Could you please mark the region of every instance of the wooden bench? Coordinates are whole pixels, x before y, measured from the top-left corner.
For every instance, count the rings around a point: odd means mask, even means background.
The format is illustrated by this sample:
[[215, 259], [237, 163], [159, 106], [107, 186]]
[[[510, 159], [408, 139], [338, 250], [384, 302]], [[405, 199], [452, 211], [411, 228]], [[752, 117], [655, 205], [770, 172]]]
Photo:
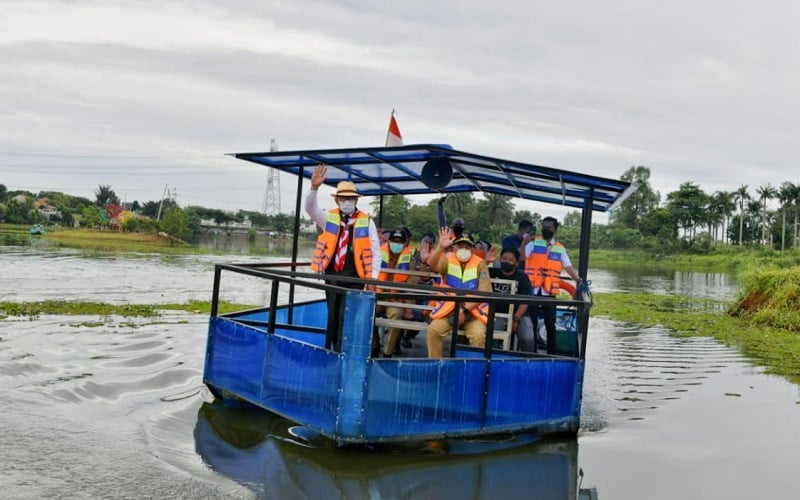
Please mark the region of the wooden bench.
[[[502, 330], [493, 330], [492, 335], [493, 341], [499, 342], [504, 350], [512, 349], [513, 331], [512, 333], [515, 304], [509, 304], [508, 313], [495, 312], [495, 319], [506, 319], [506, 328]], [[391, 319], [383, 317], [375, 317], [375, 326], [380, 327], [400, 328], [405, 330], [418, 331], [427, 330], [428, 323], [423, 321], [400, 319]], [[389, 300], [378, 300], [375, 305], [386, 307], [401, 307], [405, 309], [421, 310], [430, 312], [434, 307], [428, 304], [408, 303], [401, 303]], [[436, 273], [419, 271], [388, 269], [382, 269], [383, 272], [399, 274], [400, 273], [415, 277], [430, 278], [441, 277]], [[492, 278], [493, 290], [495, 284], [508, 287], [510, 295], [516, 294], [517, 280], [498, 278]], [[430, 286], [425, 290], [419, 290], [418, 292], [440, 295], [447, 290]], [[402, 297], [403, 292], [398, 289], [396, 295]], [[459, 337], [464, 336], [464, 332], [459, 330]]]

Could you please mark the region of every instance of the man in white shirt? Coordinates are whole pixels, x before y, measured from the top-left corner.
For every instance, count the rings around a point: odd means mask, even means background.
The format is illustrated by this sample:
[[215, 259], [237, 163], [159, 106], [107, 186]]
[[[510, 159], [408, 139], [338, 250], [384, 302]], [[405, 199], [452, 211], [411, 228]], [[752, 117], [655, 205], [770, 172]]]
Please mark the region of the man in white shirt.
[[[338, 184], [336, 192], [333, 196], [337, 206], [326, 213], [318, 206], [317, 191], [327, 178], [327, 165], [318, 165], [311, 176], [311, 188], [305, 200], [305, 210], [322, 231], [317, 240], [311, 264], [312, 269], [320, 274], [354, 277], [365, 279], [377, 279], [380, 272], [380, 241], [376, 226], [369, 215], [357, 209], [356, 204], [360, 196], [353, 182], [343, 181]], [[328, 321], [326, 335], [326, 348], [340, 349], [341, 338], [340, 334], [343, 302], [343, 295], [332, 291], [326, 291], [328, 310]], [[335, 284], [345, 288], [362, 289], [362, 284], [339, 282], [328, 280], [328, 284]]]
[[[541, 235], [531, 239], [531, 235], [526, 235], [522, 241], [521, 254], [525, 262], [525, 272], [531, 282], [532, 295], [537, 296], [553, 297], [558, 296], [561, 270], [565, 271], [577, 284], [582, 280], [572, 266], [565, 247], [555, 239], [559, 224], [554, 217], [547, 217], [542, 220]], [[556, 304], [539, 304], [531, 307], [531, 317], [533, 321], [534, 331], [538, 333], [538, 316], [543, 319], [547, 333], [547, 349], [550, 354], [555, 354], [556, 334]]]

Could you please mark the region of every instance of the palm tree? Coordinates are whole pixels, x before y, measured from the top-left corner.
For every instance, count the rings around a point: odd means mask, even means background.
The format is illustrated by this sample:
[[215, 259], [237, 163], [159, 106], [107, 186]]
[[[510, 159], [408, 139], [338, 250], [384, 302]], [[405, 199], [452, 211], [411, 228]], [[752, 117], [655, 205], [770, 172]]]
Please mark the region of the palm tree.
[[781, 204], [782, 218], [782, 222], [781, 249], [781, 253], [783, 253], [785, 249], [786, 219], [786, 209], [791, 205], [794, 200], [794, 191], [798, 187], [787, 181], [782, 183], [777, 195], [778, 199]]
[[735, 208], [732, 198], [734, 193], [725, 191], [716, 191], [711, 197], [709, 207], [711, 215], [710, 221], [713, 221], [713, 231], [714, 239], [717, 240], [718, 229], [720, 229], [722, 234], [722, 241], [727, 242], [727, 228], [730, 216]]
[[99, 185], [97, 190], [95, 191], [96, 201], [96, 205], [100, 207], [104, 207], [108, 204], [118, 205], [120, 203], [118, 197], [113, 190], [110, 185]]
[[744, 205], [745, 201], [750, 199], [750, 196], [747, 191], [748, 187], [747, 185], [741, 185], [739, 189], [734, 193], [734, 198], [735, 202], [738, 202], [740, 215], [738, 241], [739, 246], [743, 245], [742, 244], [743, 229], [744, 211]]
[[776, 190], [769, 182], [768, 184], [761, 186], [757, 189], [757, 193], [759, 196], [759, 200], [763, 202], [762, 221], [762, 235], [761, 240], [763, 244], [767, 244], [766, 238], [767, 230], [767, 201], [774, 198], [777, 194]]
[[793, 201], [794, 207], [794, 227], [793, 244], [793, 248], [797, 248], [800, 244], [800, 239], [798, 239], [798, 230], [800, 227], [800, 183], [793, 185], [792, 192]]

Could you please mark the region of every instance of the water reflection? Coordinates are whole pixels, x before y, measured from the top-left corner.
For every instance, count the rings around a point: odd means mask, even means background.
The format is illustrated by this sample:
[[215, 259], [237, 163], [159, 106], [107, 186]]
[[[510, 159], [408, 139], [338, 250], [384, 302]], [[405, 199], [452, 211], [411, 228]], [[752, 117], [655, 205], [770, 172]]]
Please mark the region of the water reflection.
[[[252, 238], [246, 233], [234, 233], [218, 230], [196, 235], [192, 238], [191, 243], [193, 247], [221, 252], [228, 254], [251, 255], [265, 255], [286, 257], [291, 256], [294, 239], [288, 238], [278, 238], [260, 234], [256, 235]], [[298, 243], [299, 253], [298, 259], [310, 259], [316, 241], [308, 239], [300, 239]]]
[[592, 290], [602, 292], [644, 292], [721, 300], [730, 300], [735, 297], [737, 290], [737, 282], [735, 276], [724, 273], [712, 273], [662, 270], [643, 267], [630, 266], [624, 268], [590, 269], [589, 278], [592, 283]]
[[464, 498], [505, 498], [511, 496], [542, 499], [593, 499], [594, 489], [579, 489], [579, 472], [577, 466], [578, 445], [576, 439], [540, 441], [521, 445], [507, 441], [481, 442], [455, 441], [436, 441], [398, 447], [391, 450], [335, 449], [328, 442], [307, 437], [301, 428], [286, 420], [260, 410], [228, 408], [220, 404], [204, 403], [199, 410], [194, 435], [197, 452], [212, 469], [250, 488], [262, 498]]

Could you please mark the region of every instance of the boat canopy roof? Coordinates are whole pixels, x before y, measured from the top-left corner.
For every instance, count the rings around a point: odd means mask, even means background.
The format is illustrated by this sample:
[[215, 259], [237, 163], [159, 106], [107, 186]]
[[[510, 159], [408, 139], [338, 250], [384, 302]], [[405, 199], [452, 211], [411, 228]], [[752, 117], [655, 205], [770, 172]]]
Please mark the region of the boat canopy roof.
[[342, 180], [354, 181], [361, 196], [403, 195], [443, 193], [478, 192], [498, 194], [530, 200], [604, 212], [625, 199], [632, 189], [628, 182], [572, 172], [565, 170], [480, 155], [457, 150], [448, 145], [418, 144], [392, 147], [372, 147], [337, 149], [326, 149], [233, 154], [237, 158], [257, 163], [283, 171], [310, 178], [316, 165], [325, 163], [329, 167], [325, 184], [334, 187]]

